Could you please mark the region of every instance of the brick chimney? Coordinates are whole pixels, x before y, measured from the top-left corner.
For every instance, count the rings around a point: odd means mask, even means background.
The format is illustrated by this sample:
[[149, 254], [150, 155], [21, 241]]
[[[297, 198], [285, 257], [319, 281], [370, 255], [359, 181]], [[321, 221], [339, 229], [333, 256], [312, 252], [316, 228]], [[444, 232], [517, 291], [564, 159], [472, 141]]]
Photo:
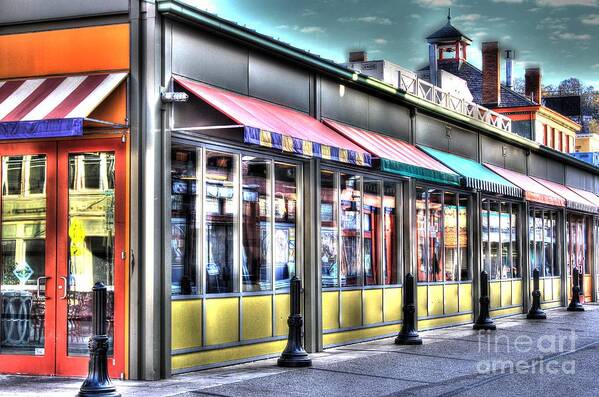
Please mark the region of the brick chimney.
[[540, 68], [527, 68], [525, 71], [525, 95], [531, 98], [535, 102], [541, 104], [541, 72]]
[[367, 52], [362, 50], [363, 51], [353, 51], [349, 53], [349, 61], [350, 63], [357, 62], [364, 62], [368, 61]]
[[498, 42], [484, 42], [482, 45], [482, 101], [484, 106], [492, 107], [497, 106], [500, 102], [500, 58]]

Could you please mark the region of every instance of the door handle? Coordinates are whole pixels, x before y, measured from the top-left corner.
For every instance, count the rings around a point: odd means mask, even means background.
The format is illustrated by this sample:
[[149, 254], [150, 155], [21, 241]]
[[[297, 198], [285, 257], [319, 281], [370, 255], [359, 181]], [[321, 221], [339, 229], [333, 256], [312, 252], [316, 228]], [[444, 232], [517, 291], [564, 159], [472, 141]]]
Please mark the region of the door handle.
[[[37, 299], [41, 299], [41, 295], [40, 297], [41, 291], [41, 284], [40, 282], [43, 278], [43, 280], [47, 280], [51, 278], [47, 276], [40, 276], [42, 277], [38, 277], [36, 281], [36, 287], [37, 291], [36, 293]], [[44, 298], [46, 298], [45, 294], [44, 293]]]
[[67, 278], [63, 276], [58, 277], [64, 281], [64, 289], [63, 296], [59, 299], [63, 299], [63, 300], [67, 298]]

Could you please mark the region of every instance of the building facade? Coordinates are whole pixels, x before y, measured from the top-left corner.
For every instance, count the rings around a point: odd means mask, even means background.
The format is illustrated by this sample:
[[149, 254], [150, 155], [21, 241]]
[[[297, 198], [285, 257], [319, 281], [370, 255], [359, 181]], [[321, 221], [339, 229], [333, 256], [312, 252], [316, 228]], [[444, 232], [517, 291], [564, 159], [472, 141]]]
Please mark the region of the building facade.
[[522, 313], [529, 306], [532, 269], [541, 271], [544, 308], [566, 305], [574, 266], [585, 274], [585, 300], [596, 300], [599, 169], [510, 131], [510, 121], [476, 106], [477, 114], [454, 110], [416, 93], [359, 73], [174, 0], [86, 2], [80, 5], [58, 1], [51, 11], [32, 0], [18, 6], [4, 3], [0, 26], [0, 155], [2, 159], [2, 264], [1, 372], [70, 375], [86, 373], [86, 344], [91, 322], [90, 289], [97, 280], [109, 285], [110, 372], [113, 377], [148, 379], [280, 354], [286, 341], [290, 278], [295, 274], [303, 280], [304, 345], [311, 352], [338, 345], [391, 335], [400, 330], [404, 274], [416, 276], [418, 329], [425, 329], [472, 322], [476, 313], [481, 270], [490, 273], [492, 316]]

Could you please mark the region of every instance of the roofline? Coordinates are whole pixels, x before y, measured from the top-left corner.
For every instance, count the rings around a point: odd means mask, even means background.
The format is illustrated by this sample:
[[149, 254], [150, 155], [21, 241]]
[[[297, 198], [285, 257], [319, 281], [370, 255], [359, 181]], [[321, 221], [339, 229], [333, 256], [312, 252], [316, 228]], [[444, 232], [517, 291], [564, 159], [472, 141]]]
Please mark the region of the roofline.
[[[283, 54], [290, 57], [296, 61], [306, 64], [314, 68], [323, 70], [331, 74], [365, 88], [373, 89], [385, 94], [400, 98], [416, 107], [440, 114], [456, 122], [470, 125], [482, 131], [499, 137], [503, 140], [531, 149], [535, 149], [549, 154], [556, 155], [556, 153], [548, 152], [538, 143], [514, 133], [506, 132], [498, 128], [442, 107], [413, 95], [384, 82], [346, 68], [330, 60], [325, 59], [318, 56], [242, 26], [213, 14], [198, 9], [179, 0], [156, 0], [157, 9], [161, 14], [186, 21], [200, 24], [260, 47], [264, 47], [274, 52]], [[562, 159], [573, 164], [599, 175], [599, 168], [570, 156], [565, 155]]]
[[497, 112], [502, 114], [507, 113], [514, 113], [518, 112], [523, 113], [530, 113], [537, 112], [544, 116], [561, 125], [572, 130], [573, 132], [577, 132], [581, 130], [582, 126], [577, 123], [573, 121], [569, 118], [545, 106], [536, 104], [538, 105], [516, 106], [493, 108], [493, 110]]

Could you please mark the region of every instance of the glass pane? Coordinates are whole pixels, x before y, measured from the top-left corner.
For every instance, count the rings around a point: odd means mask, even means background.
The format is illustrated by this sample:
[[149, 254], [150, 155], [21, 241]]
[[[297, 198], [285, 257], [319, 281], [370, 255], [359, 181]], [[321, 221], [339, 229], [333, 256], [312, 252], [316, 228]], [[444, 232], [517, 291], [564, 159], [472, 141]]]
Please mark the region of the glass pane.
[[528, 235], [529, 247], [528, 247], [530, 263], [530, 277], [534, 276], [533, 275], [534, 269], [538, 269], [538, 261], [536, 257], [536, 244], [535, 240], [536, 236], [536, 222], [535, 213], [532, 209], [529, 213], [529, 222]]
[[428, 278], [427, 274], [428, 266], [428, 262], [426, 252], [426, 229], [427, 223], [426, 218], [427, 196], [426, 190], [422, 188], [416, 188], [416, 229], [417, 237], [416, 235], [417, 243], [417, 279], [421, 282], [426, 282]]
[[334, 172], [321, 171], [321, 201], [320, 210], [321, 232], [321, 250], [320, 254], [321, 268], [321, 277], [322, 287], [336, 287], [339, 285], [338, 280], [338, 243], [339, 239], [338, 232], [337, 214], [338, 208], [338, 188]]
[[550, 277], [554, 275], [553, 271], [554, 269], [554, 255], [553, 245], [555, 240], [553, 223], [551, 213], [552, 212], [546, 211], [544, 213], [544, 242], [543, 247], [545, 260], [544, 263], [545, 268], [544, 273], [545, 276]]
[[518, 212], [518, 206], [512, 203], [511, 208], [511, 219], [510, 226], [512, 265], [513, 270], [512, 275], [513, 278], [521, 278], [521, 266], [519, 248], [520, 250], [519, 241], [519, 228], [518, 219], [519, 221]]
[[361, 277], [361, 264], [362, 260], [361, 251], [361, 202], [362, 196], [360, 188], [360, 183], [361, 177], [342, 173], [340, 175], [340, 201], [341, 245], [340, 272], [341, 286], [356, 286], [362, 284]]
[[206, 165], [204, 210], [206, 219], [205, 230], [205, 238], [204, 263], [206, 270], [206, 293], [223, 293], [232, 292], [236, 289], [234, 261], [235, 254], [234, 231], [238, 217], [238, 200], [235, 187], [238, 182], [237, 173], [237, 156], [213, 152], [206, 152], [205, 167]]
[[298, 167], [294, 165], [275, 163], [275, 193], [274, 197], [275, 205], [275, 222], [274, 257], [276, 288], [287, 288], [291, 277], [296, 273], [296, 228], [298, 205]]
[[580, 245], [581, 245], [580, 249], [582, 258], [581, 260], [582, 264], [582, 268], [584, 269], [584, 274], [590, 274], [590, 262], [587, 258], [587, 241], [586, 222], [585, 218], [581, 218], [579, 223]]
[[483, 199], [481, 203], [481, 226], [482, 232], [481, 236], [482, 246], [483, 270], [490, 274], [489, 236], [489, 199]]
[[384, 182], [384, 194], [383, 198], [384, 216], [383, 257], [384, 281], [386, 285], [399, 283], [398, 275], [397, 248], [396, 201], [396, 183]]
[[376, 285], [380, 284], [380, 271], [381, 243], [380, 223], [381, 205], [381, 181], [364, 180], [364, 192], [363, 219], [362, 225], [363, 227], [364, 272], [364, 281], [365, 285]]
[[197, 205], [198, 201], [197, 190], [198, 161], [196, 148], [177, 147], [172, 150], [171, 159], [171, 273], [171, 294], [176, 295], [194, 295], [199, 293], [198, 287], [197, 256], [196, 238], [198, 230], [197, 220]]
[[557, 220], [557, 212], [551, 210], [551, 225], [552, 245], [551, 249], [552, 253], [551, 258], [552, 256], [552, 276], [561, 276], [561, 271], [560, 266], [561, 260], [559, 259], [558, 248], [557, 229], [558, 225]]
[[510, 207], [509, 203], [503, 202], [500, 205], [501, 214], [500, 215], [500, 223], [501, 245], [501, 278], [512, 278], [512, 268], [510, 254], [511, 237], [510, 235], [511, 231], [510, 226]]
[[443, 226], [444, 232], [443, 236], [444, 242], [444, 255], [445, 263], [444, 276], [446, 281], [456, 281], [459, 279], [458, 260], [458, 236], [457, 223], [458, 219], [457, 212], [457, 196], [455, 193], [445, 192], [444, 197], [444, 213]]
[[500, 223], [500, 203], [497, 201], [490, 201], [490, 263], [491, 271], [488, 277], [493, 280], [501, 278], [500, 249], [501, 242]]
[[429, 266], [428, 271], [428, 281], [431, 282], [443, 281], [443, 253], [442, 240], [443, 192], [434, 190], [429, 190], [428, 215], [428, 254], [429, 258], [428, 262]]
[[45, 270], [46, 204], [45, 186], [46, 182], [46, 155], [41, 155], [2, 157], [3, 182], [2, 187], [2, 207], [1, 220], [2, 228], [0, 272], [1, 276], [0, 285], [0, 354], [10, 354], [43, 355], [45, 338]]
[[535, 231], [534, 235], [535, 247], [534, 255], [536, 259], [536, 267], [539, 271], [540, 277], [544, 277], [545, 273], [545, 257], [543, 248], [544, 240], [544, 224], [542, 211], [534, 211], [534, 217]]
[[468, 222], [469, 206], [469, 202], [468, 197], [459, 196], [458, 215], [458, 227], [459, 249], [460, 276], [460, 280], [465, 281], [471, 280], [471, 263], [468, 252], [469, 242], [469, 226]]
[[[114, 307], [114, 213], [115, 208], [114, 193], [114, 153], [69, 154], [69, 178], [73, 183], [69, 190], [68, 236], [69, 240], [68, 261], [67, 317], [68, 337], [68, 355], [88, 355], [88, 340], [92, 333], [92, 288], [95, 282], [101, 281], [108, 289], [107, 322], [107, 331], [109, 338], [109, 354], [112, 354], [113, 342]], [[91, 177], [94, 181], [93, 184], [87, 184]]]
[[242, 159], [242, 198], [243, 202], [242, 211], [242, 265], [243, 291], [255, 291], [268, 290], [272, 289], [271, 241], [271, 228], [272, 224], [271, 213], [271, 160], [256, 158], [245, 155]]

